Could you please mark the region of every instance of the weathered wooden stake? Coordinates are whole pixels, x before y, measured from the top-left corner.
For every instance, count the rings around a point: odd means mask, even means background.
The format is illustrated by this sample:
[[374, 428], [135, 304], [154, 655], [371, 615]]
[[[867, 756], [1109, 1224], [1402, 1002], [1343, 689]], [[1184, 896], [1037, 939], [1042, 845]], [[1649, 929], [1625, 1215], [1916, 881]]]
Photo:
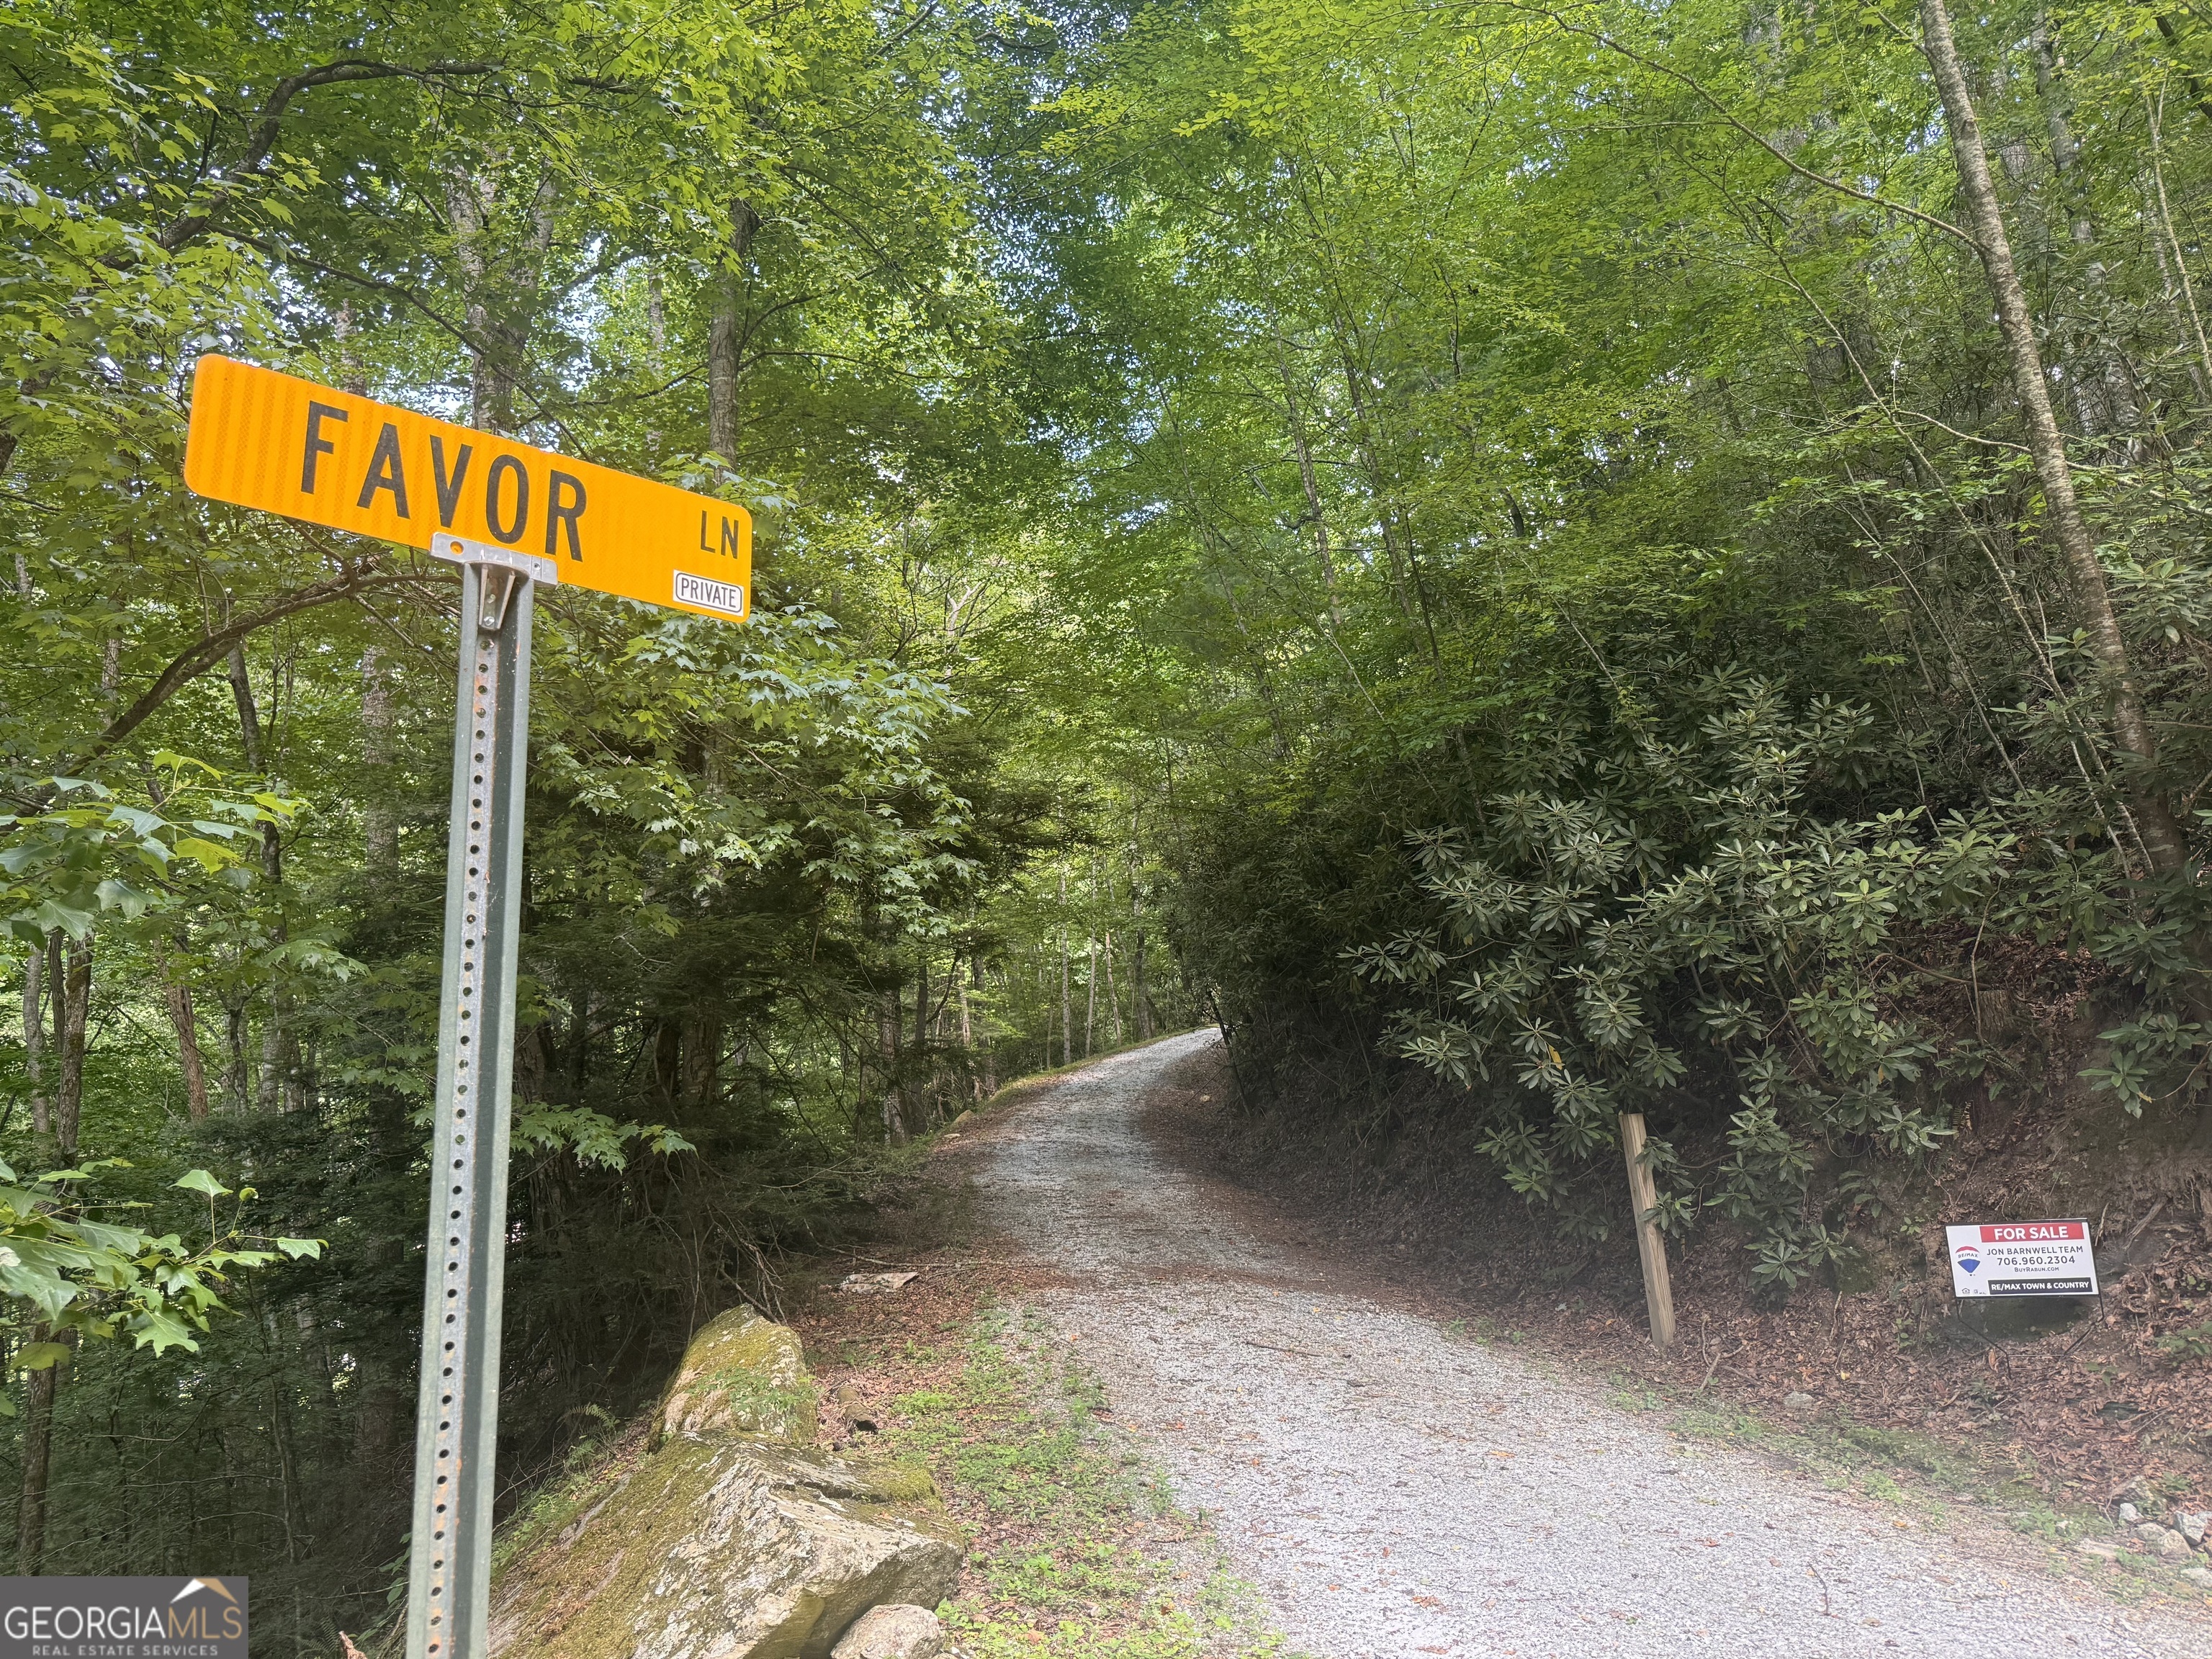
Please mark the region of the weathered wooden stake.
[[1647, 1139], [1643, 1114], [1622, 1113], [1619, 1121], [1636, 1224], [1652, 1341], [1662, 1350], [1671, 1349], [1675, 1339], [1675, 1322], [1663, 1237], [1651, 1213], [1656, 1204], [1656, 1184], [1644, 1157]]

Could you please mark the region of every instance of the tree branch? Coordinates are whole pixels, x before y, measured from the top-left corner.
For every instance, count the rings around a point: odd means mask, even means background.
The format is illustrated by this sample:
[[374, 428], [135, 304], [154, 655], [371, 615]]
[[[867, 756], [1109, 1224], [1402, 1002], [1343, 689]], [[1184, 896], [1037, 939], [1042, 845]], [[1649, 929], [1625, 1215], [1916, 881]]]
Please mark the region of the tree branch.
[[353, 597], [369, 589], [408, 585], [419, 578], [382, 572], [377, 565], [366, 563], [328, 580], [297, 591], [204, 637], [171, 661], [145, 693], [107, 725], [84, 753], [56, 769], [65, 776], [74, 775], [101, 758], [148, 720], [189, 682], [222, 661], [252, 633], [303, 611]]
[[342, 60], [309, 69], [279, 82], [264, 100], [243, 156], [204, 202], [179, 216], [153, 239], [166, 252], [173, 253], [208, 228], [221, 208], [246, 184], [262, 175], [275, 149], [283, 118], [292, 102], [302, 92], [315, 87], [353, 82], [401, 78], [425, 81], [495, 73], [502, 65], [492, 63], [442, 63], [420, 66], [386, 64], [370, 60]]
[[1521, 0], [1478, 0], [1479, 9], [1493, 9], [1544, 18], [1564, 32], [1590, 41], [1685, 87], [1726, 124], [1766, 151], [1794, 174], [1820, 187], [1917, 221], [1979, 252], [1981, 245], [1966, 231], [1932, 215], [1805, 167], [1758, 131], [1733, 114], [1718, 97], [1693, 76], [1639, 51], [1597, 27], [1572, 21], [1556, 9]]

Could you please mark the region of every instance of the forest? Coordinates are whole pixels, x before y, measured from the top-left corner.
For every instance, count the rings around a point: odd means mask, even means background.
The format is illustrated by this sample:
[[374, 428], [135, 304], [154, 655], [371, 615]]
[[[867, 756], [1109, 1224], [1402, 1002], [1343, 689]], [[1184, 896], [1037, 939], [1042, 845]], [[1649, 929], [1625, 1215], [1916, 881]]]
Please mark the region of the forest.
[[21, 0], [0, 13], [0, 878], [9, 939], [0, 1058], [0, 1460], [17, 1480], [16, 1572], [250, 1571], [260, 1653], [323, 1656], [403, 1594], [459, 578], [416, 552], [201, 500], [180, 477], [193, 364], [216, 351], [744, 504], [757, 526], [756, 618], [742, 628], [562, 587], [539, 600], [516, 1073], [501, 1479], [520, 1493], [583, 1435], [648, 1401], [696, 1326], [739, 1298], [774, 1310], [788, 1262], [841, 1237], [934, 1127], [1012, 1078], [1205, 1022], [1222, 1027], [1245, 1092], [1373, 1140], [1413, 1111], [1446, 1113], [1534, 1228], [1604, 1238], [1627, 1222], [1615, 1115], [1645, 1113], [1665, 1228], [1727, 1231], [1759, 1295], [1808, 1294], [1869, 1249], [1869, 1218], [2000, 1101], [2049, 1097], [2205, 1143], [2212, 1046], [2212, 354], [2203, 311], [2212, 187], [2212, 14], [2172, 3], [1248, 0], [1018, 7], [934, 0]]

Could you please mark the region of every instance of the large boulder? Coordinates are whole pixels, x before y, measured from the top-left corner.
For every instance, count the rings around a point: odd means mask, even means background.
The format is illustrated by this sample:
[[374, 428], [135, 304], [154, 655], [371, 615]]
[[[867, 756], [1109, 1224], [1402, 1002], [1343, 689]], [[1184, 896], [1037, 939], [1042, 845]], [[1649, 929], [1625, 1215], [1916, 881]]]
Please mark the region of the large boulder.
[[796, 1334], [764, 1319], [726, 1315], [699, 1333], [661, 1407], [653, 1448], [554, 1506], [500, 1571], [492, 1592], [491, 1653], [526, 1659], [828, 1659], [837, 1639], [866, 1610], [888, 1602], [933, 1607], [954, 1591], [962, 1554], [930, 1529], [927, 1486], [902, 1470], [883, 1479], [811, 1450], [814, 1389], [799, 1360]]
[[663, 1400], [655, 1435], [694, 1437], [729, 1433], [757, 1435], [801, 1444], [812, 1443], [816, 1430], [817, 1395], [804, 1363], [802, 1345], [796, 1333], [744, 1305], [720, 1316], [696, 1334]]

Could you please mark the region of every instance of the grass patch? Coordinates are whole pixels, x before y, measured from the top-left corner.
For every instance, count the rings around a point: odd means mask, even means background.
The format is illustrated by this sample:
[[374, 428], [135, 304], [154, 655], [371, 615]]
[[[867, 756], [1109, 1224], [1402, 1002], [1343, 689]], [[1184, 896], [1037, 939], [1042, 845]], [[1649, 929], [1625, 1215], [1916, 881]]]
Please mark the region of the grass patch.
[[1250, 1594], [1232, 1577], [1210, 1531], [1176, 1506], [1154, 1470], [1097, 1416], [1103, 1402], [1096, 1382], [1066, 1358], [1036, 1317], [988, 1311], [961, 1335], [953, 1364], [932, 1366], [932, 1385], [898, 1396], [887, 1450], [928, 1468], [952, 1518], [969, 1534], [969, 1571], [958, 1599], [940, 1610], [963, 1652], [981, 1659], [1228, 1659], [1282, 1655], [1279, 1639], [1264, 1630]]

